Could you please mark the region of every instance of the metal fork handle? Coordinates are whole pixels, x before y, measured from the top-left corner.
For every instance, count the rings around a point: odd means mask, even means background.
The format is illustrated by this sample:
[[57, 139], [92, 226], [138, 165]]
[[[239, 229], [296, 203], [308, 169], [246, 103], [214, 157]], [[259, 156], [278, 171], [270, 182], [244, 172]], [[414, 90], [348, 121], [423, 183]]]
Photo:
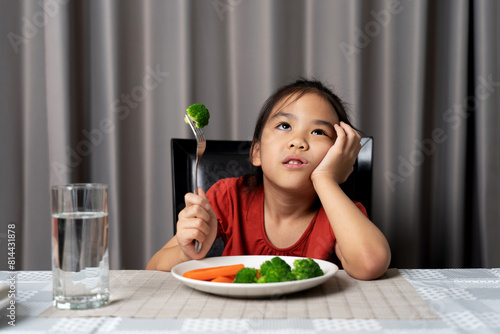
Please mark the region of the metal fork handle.
[[[195, 172], [195, 178], [194, 193], [198, 195], [198, 180], [197, 175], [198, 167], [201, 157], [204, 152], [204, 148], [202, 151], [201, 148], [202, 145], [206, 145], [204, 136], [200, 129], [196, 128], [197, 146], [196, 154], [197, 158], [196, 157]], [[200, 252], [202, 247], [202, 243], [195, 239], [194, 244], [194, 250], [197, 254], [198, 253]], [[203, 144], [199, 141], [201, 139], [197, 137], [201, 137]]]
[[197, 176], [197, 172], [200, 159], [201, 158], [199, 152], [199, 146], [197, 142], [196, 155], [196, 159], [194, 173], [194, 188], [193, 192], [194, 194], [198, 194], [198, 189], [197, 191], [198, 185], [197, 179], [198, 180]]
[[[195, 165], [194, 178], [194, 194], [198, 195], [198, 192], [197, 187], [198, 189], [197, 174], [198, 166], [200, 158], [199, 151], [198, 143], [197, 142], [196, 156], [197, 156]], [[195, 253], [199, 253], [200, 252], [202, 247], [202, 243], [195, 239], [194, 242], [194, 249]]]
[[[199, 137], [199, 134], [195, 126], [191, 120], [186, 113], [185, 117], [192, 130], [195, 135], [197, 144], [196, 151], [196, 160], [194, 174], [194, 189], [193, 193], [197, 195], [198, 193], [197, 189], [198, 187], [197, 176], [197, 172], [199, 161], [201, 156], [199, 148], [200, 145], [198, 135]], [[195, 253], [199, 253], [200, 252], [202, 247], [202, 243], [195, 239], [194, 242], [194, 249]]]

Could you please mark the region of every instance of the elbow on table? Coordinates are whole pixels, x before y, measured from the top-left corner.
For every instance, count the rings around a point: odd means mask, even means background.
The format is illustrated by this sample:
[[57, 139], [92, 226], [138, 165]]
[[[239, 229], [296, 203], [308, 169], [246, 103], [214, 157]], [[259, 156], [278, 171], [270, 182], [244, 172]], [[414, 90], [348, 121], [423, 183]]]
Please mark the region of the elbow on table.
[[169, 271], [171, 270], [171, 266], [167, 263], [162, 262], [160, 257], [159, 256], [160, 251], [151, 258], [148, 263], [145, 269], [147, 270], [162, 271]]
[[151, 262], [147, 264], [146, 269], [146, 270], [159, 271], [165, 271], [170, 272], [172, 268], [171, 267], [163, 266], [162, 266], [158, 264], [152, 264]]
[[156, 270], [156, 266], [155, 268], [154, 264], [151, 263], [151, 260], [146, 266], [145, 270]]
[[391, 255], [390, 250], [386, 249], [382, 249], [382, 250], [366, 252], [359, 261], [357, 261], [355, 268], [345, 268], [348, 274], [359, 280], [370, 280], [377, 279], [385, 273], [389, 266], [391, 259]]
[[156, 265], [153, 260], [154, 259], [151, 259], [146, 266], [145, 270], [157, 270]]

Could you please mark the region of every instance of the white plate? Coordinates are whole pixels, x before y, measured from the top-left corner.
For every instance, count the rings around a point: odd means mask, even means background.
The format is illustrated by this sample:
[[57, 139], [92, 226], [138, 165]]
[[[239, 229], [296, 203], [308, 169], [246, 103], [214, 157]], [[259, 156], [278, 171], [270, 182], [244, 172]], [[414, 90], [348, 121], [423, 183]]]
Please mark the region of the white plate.
[[[198, 290], [210, 293], [224, 296], [241, 297], [265, 297], [286, 294], [300, 291], [314, 287], [321, 284], [329, 279], [338, 271], [338, 267], [334, 264], [326, 261], [315, 259], [323, 271], [325, 275], [309, 279], [286, 282], [254, 284], [246, 283], [217, 283], [186, 278], [182, 276], [185, 272], [190, 270], [211, 267], [238, 264], [243, 264], [247, 267], [260, 268], [261, 264], [266, 261], [271, 259], [276, 256], [225, 256], [223, 257], [215, 257], [189, 261], [174, 266], [171, 271], [172, 275], [186, 285]], [[301, 257], [279, 256], [293, 268], [293, 261]]]

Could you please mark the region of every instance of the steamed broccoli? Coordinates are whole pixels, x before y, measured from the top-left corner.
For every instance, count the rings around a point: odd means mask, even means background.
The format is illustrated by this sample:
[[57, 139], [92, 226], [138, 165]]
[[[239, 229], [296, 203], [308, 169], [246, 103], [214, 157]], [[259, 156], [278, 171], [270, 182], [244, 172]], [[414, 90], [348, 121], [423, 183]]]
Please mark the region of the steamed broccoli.
[[285, 261], [278, 257], [275, 257], [270, 260], [266, 261], [261, 265], [260, 269], [260, 273], [261, 277], [257, 281], [257, 283], [263, 283], [282, 282], [292, 280], [295, 278], [290, 275], [291, 271], [291, 267]]
[[310, 258], [299, 259], [294, 261], [292, 270], [290, 265], [278, 256], [276, 256], [269, 260], [262, 263], [259, 270], [249, 267], [244, 267], [237, 272], [233, 283], [269, 283], [282, 282], [306, 279], [324, 275], [324, 273], [317, 262]]
[[[210, 115], [208, 109], [203, 104], [198, 103], [196, 104], [190, 105], [186, 111], [186, 115], [195, 123], [196, 127], [201, 128], [205, 127], [209, 122]], [[186, 122], [187, 124], [187, 119]]]
[[294, 267], [291, 271], [291, 275], [297, 280], [299, 280], [311, 278], [324, 275], [324, 273], [318, 264], [312, 259], [308, 258], [306, 259], [299, 259], [294, 261]]
[[233, 283], [256, 283], [257, 281], [257, 270], [253, 268], [247, 267], [240, 269], [236, 274], [235, 281], [234, 279]]

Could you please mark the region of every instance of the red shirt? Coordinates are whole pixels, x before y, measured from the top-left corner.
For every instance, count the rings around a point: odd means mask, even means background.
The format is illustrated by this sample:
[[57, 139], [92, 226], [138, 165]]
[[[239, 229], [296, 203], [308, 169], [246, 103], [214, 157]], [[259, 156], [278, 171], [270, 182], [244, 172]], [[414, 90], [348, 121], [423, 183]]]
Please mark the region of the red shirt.
[[[218, 237], [222, 237], [225, 247], [222, 256], [235, 255], [266, 255], [307, 257], [338, 262], [334, 253], [335, 236], [322, 205], [301, 237], [294, 244], [287, 248], [277, 248], [267, 239], [264, 222], [264, 194], [262, 186], [257, 191], [247, 192], [240, 177], [223, 179], [214, 184], [207, 192], [207, 196], [218, 219]], [[366, 210], [360, 203], [355, 203], [366, 216]]]

